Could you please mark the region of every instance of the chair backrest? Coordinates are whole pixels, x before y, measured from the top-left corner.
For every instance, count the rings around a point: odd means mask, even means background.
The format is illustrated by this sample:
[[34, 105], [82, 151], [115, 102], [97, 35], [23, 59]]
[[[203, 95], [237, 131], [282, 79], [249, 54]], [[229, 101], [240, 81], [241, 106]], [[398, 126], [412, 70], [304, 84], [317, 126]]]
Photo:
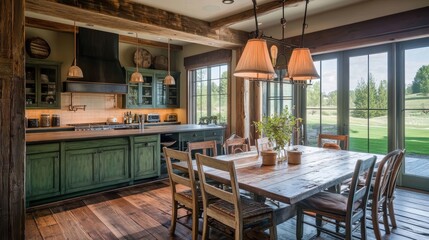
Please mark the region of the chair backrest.
[[268, 138], [266, 137], [262, 138], [256, 139], [256, 146], [258, 153], [259, 155], [261, 151], [268, 150], [270, 147], [270, 143]]
[[211, 156], [217, 156], [217, 145], [215, 140], [210, 140], [212, 141], [193, 142], [188, 142], [188, 150], [192, 155], [192, 151], [198, 150], [202, 150], [202, 152], [204, 155], [208, 155], [207, 150], [210, 150]]
[[[191, 159], [190, 152], [185, 152], [172, 149], [163, 146], [163, 151], [165, 156], [167, 168], [168, 173], [173, 196], [177, 191], [176, 184], [180, 184], [185, 186], [191, 189], [193, 196], [197, 196], [197, 192], [195, 177]], [[177, 166], [171, 163], [173, 159], [181, 162], [185, 162], [187, 167], [187, 171], [183, 171], [182, 169], [177, 167]], [[193, 199], [196, 201], [198, 199]], [[186, 174], [179, 174], [184, 173]]]
[[391, 178], [395, 164], [401, 155], [402, 151], [400, 150], [394, 150], [386, 155], [378, 165], [374, 184], [373, 185], [372, 200], [372, 204], [374, 209], [378, 209], [378, 203], [383, 201], [386, 196], [388, 190], [389, 182]]
[[[235, 221], [237, 223], [242, 222], [239, 188], [237, 179], [236, 174], [234, 161], [226, 161], [220, 160], [207, 156], [196, 153], [196, 159], [198, 168], [198, 172], [201, 186], [201, 193], [203, 197], [203, 203], [205, 212], [208, 206], [208, 194], [212, 195], [230, 203], [234, 205]], [[219, 171], [228, 173], [230, 179], [230, 183], [224, 185], [228, 185], [231, 187], [231, 191], [229, 191], [217, 187], [213, 181], [209, 181], [206, 179], [212, 179], [207, 174], [205, 170], [208, 167]], [[230, 226], [234, 226], [234, 222], [229, 222], [225, 218], [225, 223]]]
[[241, 152], [246, 152], [250, 150], [249, 138], [231, 138], [224, 141], [226, 142], [224, 144], [225, 148], [225, 154], [233, 154]]
[[400, 154], [397, 158], [394, 164], [391, 175], [389, 181], [387, 193], [387, 197], [390, 198], [392, 197], [396, 188], [396, 184], [397, 178], [403, 162], [405, 155], [406, 150], [404, 149], [403, 149]]
[[[365, 215], [365, 212], [369, 193], [371, 181], [374, 169], [376, 159], [376, 155], [372, 157], [365, 160], [358, 160], [355, 166], [354, 174], [353, 175], [348, 198], [347, 207], [347, 213], [351, 215], [354, 213], [361, 214]], [[365, 176], [366, 174], [365, 182], [364, 186], [358, 186], [359, 181], [359, 177]], [[356, 206], [356, 204], [358, 201], [360, 205]]]
[[323, 134], [319, 134], [318, 139], [318, 147], [323, 147], [326, 142], [335, 143], [339, 146], [344, 150], [348, 150], [349, 148], [349, 139], [348, 135], [341, 135]]

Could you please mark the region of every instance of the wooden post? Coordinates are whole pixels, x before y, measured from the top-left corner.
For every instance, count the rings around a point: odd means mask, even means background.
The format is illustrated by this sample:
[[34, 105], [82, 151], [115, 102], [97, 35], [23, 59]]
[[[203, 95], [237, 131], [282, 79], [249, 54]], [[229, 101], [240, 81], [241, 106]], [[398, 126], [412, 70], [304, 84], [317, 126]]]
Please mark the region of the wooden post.
[[0, 239], [24, 239], [25, 214], [24, 195], [25, 140], [24, 117], [25, 111], [24, 76], [25, 69], [24, 64], [24, 0], [1, 0], [0, 5], [0, 102], [0, 208]]

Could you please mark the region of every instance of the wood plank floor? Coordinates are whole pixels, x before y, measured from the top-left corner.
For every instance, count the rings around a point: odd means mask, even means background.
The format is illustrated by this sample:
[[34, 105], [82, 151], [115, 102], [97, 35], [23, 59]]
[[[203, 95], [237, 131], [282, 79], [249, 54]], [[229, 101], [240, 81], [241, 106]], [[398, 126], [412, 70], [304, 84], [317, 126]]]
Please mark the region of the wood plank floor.
[[[169, 232], [171, 208], [170, 192], [168, 181], [164, 180], [109, 192], [97, 194], [81, 199], [29, 209], [26, 216], [26, 239], [74, 239], [78, 240], [85, 239], [191, 239], [190, 218], [182, 218], [177, 225], [175, 235], [170, 237]], [[383, 235], [384, 239], [413, 239], [418, 240], [429, 239], [429, 194], [421, 193], [402, 189], [398, 189], [395, 205], [398, 227], [389, 235]], [[295, 239], [295, 217], [277, 226], [278, 239]], [[315, 231], [309, 226], [305, 226], [305, 232], [304, 239], [333, 239], [329, 236], [323, 234], [319, 237], [315, 237]], [[261, 239], [267, 237], [261, 234], [247, 233], [247, 239]], [[367, 221], [369, 239], [375, 239], [372, 230], [370, 221]], [[219, 239], [220, 235], [215, 234], [212, 239]], [[182, 210], [179, 215], [185, 215], [186, 211]]]

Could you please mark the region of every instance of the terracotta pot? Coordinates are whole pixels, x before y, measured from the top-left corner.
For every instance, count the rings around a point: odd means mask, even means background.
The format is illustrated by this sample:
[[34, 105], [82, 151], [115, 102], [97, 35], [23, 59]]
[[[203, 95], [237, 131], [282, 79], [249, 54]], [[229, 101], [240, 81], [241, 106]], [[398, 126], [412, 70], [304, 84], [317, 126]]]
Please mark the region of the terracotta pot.
[[288, 162], [290, 164], [300, 164], [301, 162], [301, 158], [302, 152], [297, 150], [296, 151], [294, 150], [289, 150], [288, 152], [287, 150]]
[[277, 152], [273, 150], [263, 150], [265, 151], [261, 151], [262, 159], [262, 164], [264, 165], [268, 165], [268, 166], [272, 165], [276, 165], [277, 159]]

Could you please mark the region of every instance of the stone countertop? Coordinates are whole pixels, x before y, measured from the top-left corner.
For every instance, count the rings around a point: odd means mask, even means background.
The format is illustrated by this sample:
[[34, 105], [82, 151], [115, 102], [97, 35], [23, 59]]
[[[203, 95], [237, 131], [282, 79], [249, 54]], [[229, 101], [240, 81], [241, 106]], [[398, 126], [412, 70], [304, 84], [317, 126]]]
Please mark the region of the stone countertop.
[[117, 137], [123, 137], [156, 134], [171, 133], [188, 132], [197, 131], [225, 129], [225, 126], [209, 125], [183, 124], [181, 125], [150, 126], [145, 126], [145, 129], [135, 129], [113, 130], [85, 131], [62, 131], [54, 132], [32, 133], [26, 133], [26, 143], [28, 144], [47, 143], [51, 142], [68, 141], [78, 140], [95, 139], [99, 139]]

